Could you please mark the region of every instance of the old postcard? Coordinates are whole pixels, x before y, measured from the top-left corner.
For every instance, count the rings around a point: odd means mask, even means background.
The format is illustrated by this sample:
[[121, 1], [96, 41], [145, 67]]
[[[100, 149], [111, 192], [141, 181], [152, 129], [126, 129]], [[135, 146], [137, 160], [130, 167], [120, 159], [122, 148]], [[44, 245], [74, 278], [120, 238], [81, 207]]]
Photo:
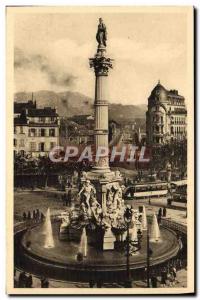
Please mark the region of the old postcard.
[[193, 7], [122, 7], [6, 7], [7, 27], [7, 170], [7, 294], [181, 294], [194, 293], [194, 226], [195, 222], [194, 205], [194, 57]]

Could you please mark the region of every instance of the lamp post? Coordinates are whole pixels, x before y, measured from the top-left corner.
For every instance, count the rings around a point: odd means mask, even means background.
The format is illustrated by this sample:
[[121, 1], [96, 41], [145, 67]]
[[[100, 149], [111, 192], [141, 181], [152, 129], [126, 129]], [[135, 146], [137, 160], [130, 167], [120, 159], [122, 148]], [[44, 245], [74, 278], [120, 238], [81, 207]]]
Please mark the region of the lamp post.
[[125, 285], [125, 287], [130, 288], [132, 287], [131, 275], [130, 270], [130, 260], [129, 262], [130, 254], [130, 245], [129, 230], [129, 226], [132, 219], [132, 209], [127, 207], [124, 214], [124, 219], [126, 223], [127, 227], [127, 231], [126, 246], [126, 250], [127, 250], [126, 254], [127, 258], [126, 260], [126, 264], [127, 270], [126, 268], [127, 275], [127, 279]]
[[147, 224], [147, 288], [151, 287], [150, 286], [150, 277], [149, 270], [150, 264], [149, 249], [149, 229]]
[[150, 258], [153, 252], [151, 248], [150, 249], [149, 240], [149, 226], [147, 221], [147, 263], [146, 261], [147, 265], [147, 274], [146, 272], [147, 278], [147, 288], [151, 287], [150, 286]]

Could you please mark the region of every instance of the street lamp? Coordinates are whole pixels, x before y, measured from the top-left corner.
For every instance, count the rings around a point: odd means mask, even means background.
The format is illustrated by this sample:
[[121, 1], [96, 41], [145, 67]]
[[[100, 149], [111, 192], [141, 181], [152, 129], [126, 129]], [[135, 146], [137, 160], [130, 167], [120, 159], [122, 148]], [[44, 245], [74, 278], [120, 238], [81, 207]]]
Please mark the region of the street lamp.
[[124, 214], [124, 219], [127, 226], [127, 230], [126, 247], [127, 252], [126, 254], [127, 258], [126, 262], [127, 272], [127, 278], [126, 282], [125, 287], [130, 288], [132, 287], [131, 275], [130, 270], [130, 264], [129, 260], [130, 256], [130, 245], [129, 230], [129, 226], [131, 222], [132, 218], [132, 212], [131, 208], [127, 207]]
[[149, 245], [149, 226], [147, 221], [147, 288], [151, 287], [150, 286], [150, 258], [153, 252]]

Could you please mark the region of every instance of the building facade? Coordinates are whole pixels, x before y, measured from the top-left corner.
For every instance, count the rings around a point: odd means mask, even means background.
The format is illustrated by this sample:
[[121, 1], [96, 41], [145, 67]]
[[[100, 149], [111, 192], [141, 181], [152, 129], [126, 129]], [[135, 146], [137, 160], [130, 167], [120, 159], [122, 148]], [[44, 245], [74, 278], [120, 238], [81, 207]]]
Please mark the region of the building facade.
[[22, 109], [21, 114], [14, 118], [14, 154], [26, 155], [30, 157], [47, 156], [52, 148], [59, 144], [59, 132], [60, 122], [59, 117], [55, 108], [47, 107], [42, 108], [26, 108]]
[[152, 91], [148, 99], [148, 109], [146, 113], [146, 126], [147, 144], [164, 144], [168, 142], [181, 141], [187, 138], [187, 134], [186, 130], [187, 124], [187, 112], [185, 104], [185, 99], [183, 96], [179, 95], [177, 90], [169, 90], [169, 91], [158, 82], [158, 83]]

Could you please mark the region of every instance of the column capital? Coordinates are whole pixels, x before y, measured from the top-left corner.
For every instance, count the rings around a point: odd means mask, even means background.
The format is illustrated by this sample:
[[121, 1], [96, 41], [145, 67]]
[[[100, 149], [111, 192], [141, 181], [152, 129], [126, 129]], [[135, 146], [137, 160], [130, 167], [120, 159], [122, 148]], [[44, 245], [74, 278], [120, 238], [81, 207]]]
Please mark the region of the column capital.
[[96, 56], [94, 58], [90, 58], [89, 60], [90, 68], [94, 68], [95, 74], [97, 76], [107, 76], [110, 68], [113, 68], [113, 59], [105, 57], [106, 56], [99, 56], [97, 53]]

